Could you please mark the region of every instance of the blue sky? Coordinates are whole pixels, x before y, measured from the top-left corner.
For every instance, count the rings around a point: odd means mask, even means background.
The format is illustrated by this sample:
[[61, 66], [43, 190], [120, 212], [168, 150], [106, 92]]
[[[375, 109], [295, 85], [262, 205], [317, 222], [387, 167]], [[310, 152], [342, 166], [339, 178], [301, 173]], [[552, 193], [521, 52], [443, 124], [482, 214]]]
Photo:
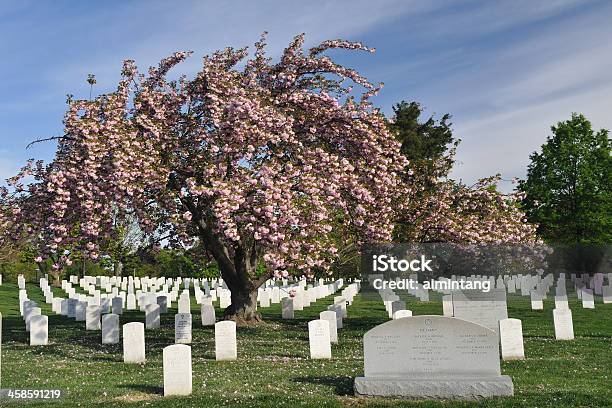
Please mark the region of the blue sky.
[[[49, 142], [24, 149], [31, 140], [61, 134], [65, 94], [88, 97], [87, 73], [94, 73], [99, 81], [94, 92], [102, 93], [115, 87], [123, 58], [135, 59], [141, 69], [177, 50], [192, 50], [196, 54], [181, 68], [186, 74], [197, 72], [201, 56], [228, 45], [240, 47], [254, 43], [262, 31], [269, 31], [270, 53], [276, 57], [296, 33], [307, 33], [307, 47], [326, 39], [341, 38], [361, 41], [377, 49], [376, 55], [337, 53], [338, 60], [357, 69], [374, 82], [384, 82], [386, 86], [374, 102], [386, 112], [399, 100], [417, 100], [425, 106], [428, 114], [452, 113], [456, 137], [462, 139], [453, 176], [467, 182], [500, 172], [505, 179], [524, 176], [529, 155], [544, 142], [552, 124], [568, 118], [573, 111], [584, 113], [599, 128], [612, 129], [612, 1], [543, 0], [539, 1], [411, 1], [407, 0], [293, 1], [19, 1], [0, 1], [0, 125], [0, 179], [13, 175], [28, 157], [51, 159], [55, 145]], [[501, 187], [506, 190], [512, 188], [508, 182]]]

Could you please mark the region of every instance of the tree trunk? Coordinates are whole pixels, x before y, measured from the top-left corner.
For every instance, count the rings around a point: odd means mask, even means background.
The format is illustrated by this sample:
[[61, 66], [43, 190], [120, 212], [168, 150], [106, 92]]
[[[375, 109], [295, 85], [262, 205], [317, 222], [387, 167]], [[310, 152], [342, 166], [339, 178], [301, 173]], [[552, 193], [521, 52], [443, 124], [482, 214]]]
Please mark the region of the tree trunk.
[[257, 299], [258, 291], [250, 282], [249, 285], [244, 286], [240, 285], [231, 287], [229, 284], [228, 286], [231, 292], [231, 305], [225, 309], [223, 317], [224, 320], [232, 320], [239, 324], [248, 324], [261, 322], [262, 320], [261, 316], [257, 310]]

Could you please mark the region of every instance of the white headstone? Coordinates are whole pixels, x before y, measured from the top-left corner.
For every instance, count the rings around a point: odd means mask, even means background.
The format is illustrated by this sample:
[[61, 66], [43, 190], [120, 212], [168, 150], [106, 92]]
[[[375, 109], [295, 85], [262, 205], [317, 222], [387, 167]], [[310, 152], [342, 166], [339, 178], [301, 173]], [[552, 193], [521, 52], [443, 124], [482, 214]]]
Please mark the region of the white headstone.
[[589, 289], [583, 289], [582, 292], [582, 304], [583, 308], [590, 309], [594, 309], [595, 307], [594, 299], [593, 290]]
[[330, 327], [328, 321], [319, 319], [308, 322], [309, 335], [310, 355], [311, 359], [331, 359]]
[[190, 344], [192, 341], [192, 318], [191, 314], [187, 313], [180, 313], [175, 315], [175, 343], [180, 344]]
[[612, 303], [612, 285], [608, 284], [610, 285], [604, 286], [603, 285], [602, 290], [603, 302], [604, 304], [608, 304]]
[[33, 346], [48, 345], [48, 316], [44, 315], [35, 315], [30, 318], [30, 345]]
[[506, 361], [511, 360], [521, 360], [525, 359], [522, 329], [522, 322], [518, 319], [509, 318], [507, 319], [500, 320], [500, 335], [502, 359]]
[[282, 312], [282, 318], [285, 319], [293, 319], [294, 317], [293, 300], [293, 298], [287, 297], [288, 298], [283, 298], [281, 302]]
[[506, 293], [504, 289], [492, 289], [488, 292], [475, 290], [463, 291], [452, 291], [453, 311], [453, 316], [458, 319], [465, 320], [480, 324], [488, 328], [497, 332], [499, 329], [499, 320], [508, 318], [507, 312]]
[[568, 299], [566, 295], [563, 295], [559, 296], [555, 296], [555, 309], [564, 310], [568, 310], [569, 306]]
[[237, 350], [236, 327], [235, 321], [222, 321], [215, 324], [215, 352], [217, 361], [228, 360], [233, 360], [237, 359]]
[[191, 347], [183, 344], [177, 344], [168, 346], [163, 349], [163, 365], [164, 387], [164, 396], [184, 396], [192, 394], [192, 366]]
[[574, 335], [572, 315], [571, 310], [567, 309], [559, 309], [561, 310], [553, 309], [553, 315], [555, 332], [555, 336], [557, 340], [574, 340]]
[[86, 311], [86, 330], [101, 330], [101, 313], [100, 306], [87, 306]]
[[544, 308], [543, 304], [542, 295], [538, 292], [534, 290], [535, 291], [532, 291], [530, 295], [531, 297], [531, 306], [532, 310], [543, 310]]
[[161, 327], [160, 320], [160, 308], [158, 304], [147, 304], [145, 307], [145, 323], [146, 329], [158, 329]]
[[191, 313], [191, 309], [190, 300], [189, 294], [183, 294], [179, 297], [178, 304], [178, 313], [181, 314], [189, 314]]
[[160, 313], [163, 314], [167, 313], [168, 311], [168, 297], [165, 295], [160, 295], [162, 296], [157, 296], [157, 297], [156, 301], [160, 308]]
[[412, 311], [411, 310], [403, 309], [404, 310], [399, 310], [394, 313], [393, 315], [393, 319], [396, 319], [408, 317], [412, 317], [413, 315]]
[[124, 363], [143, 363], [146, 361], [145, 352], [145, 327], [143, 323], [137, 322], [134, 322], [123, 325], [123, 347]]
[[328, 322], [330, 327], [330, 343], [338, 343], [337, 322], [337, 314], [333, 311], [324, 311], [320, 313], [320, 319]]
[[215, 308], [210, 304], [208, 303], [203, 303], [201, 307], [201, 318], [202, 326], [211, 326], [215, 324], [216, 322]]
[[131, 293], [128, 293], [127, 298], [127, 310], [135, 310], [136, 308], [136, 299], [135, 294]]
[[116, 315], [122, 315], [123, 313], [123, 301], [122, 297], [117, 296], [112, 298], [112, 313]]
[[119, 315], [115, 314], [106, 314], [102, 316], [102, 344], [118, 344], [120, 339], [119, 326]]

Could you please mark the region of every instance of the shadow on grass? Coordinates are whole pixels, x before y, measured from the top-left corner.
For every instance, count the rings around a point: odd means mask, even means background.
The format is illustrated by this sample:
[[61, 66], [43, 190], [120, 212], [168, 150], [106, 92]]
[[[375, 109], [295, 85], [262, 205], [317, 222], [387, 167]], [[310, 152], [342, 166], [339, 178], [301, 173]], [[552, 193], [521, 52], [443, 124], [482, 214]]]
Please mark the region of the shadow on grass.
[[164, 392], [163, 387], [140, 384], [122, 384], [118, 387], [128, 389], [134, 391], [138, 391], [143, 393], [155, 395], [162, 396]]
[[354, 379], [351, 377], [317, 376], [311, 377], [299, 377], [293, 378], [293, 381], [297, 383], [306, 383], [318, 385], [323, 385], [327, 386], [334, 387], [336, 395], [341, 396], [354, 396], [354, 390], [353, 385]]

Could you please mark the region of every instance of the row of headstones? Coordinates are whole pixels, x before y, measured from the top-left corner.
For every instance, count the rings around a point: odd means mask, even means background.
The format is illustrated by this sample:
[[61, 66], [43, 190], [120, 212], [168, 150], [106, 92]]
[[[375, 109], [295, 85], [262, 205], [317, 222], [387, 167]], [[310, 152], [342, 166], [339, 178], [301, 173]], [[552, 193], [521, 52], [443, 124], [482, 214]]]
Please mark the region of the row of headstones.
[[[114, 344], [119, 342], [119, 316], [122, 312], [121, 297], [115, 297], [113, 301], [113, 313], [107, 314], [109, 310], [97, 305], [88, 305], [86, 301], [80, 301], [74, 298], [65, 299], [53, 298], [53, 308], [56, 313], [72, 317], [79, 321], [86, 320], [86, 330], [102, 330], [102, 344]], [[191, 343], [191, 318], [189, 293], [184, 293], [179, 300], [179, 313], [175, 318], [175, 330], [177, 343]], [[336, 317], [332, 328], [331, 315], [327, 313], [323, 318], [330, 320], [330, 336], [333, 341], [337, 341], [337, 328], [342, 326], [342, 318], [346, 316], [346, 298], [336, 297], [334, 304], [329, 307], [331, 313]], [[146, 304], [145, 309], [145, 328], [150, 329], [156, 329], [160, 327], [160, 313], [161, 309], [159, 304]], [[216, 320], [214, 307], [209, 296], [202, 304], [202, 322], [203, 326], [214, 325]], [[353, 283], [342, 292], [348, 299], [350, 304], [358, 289], [358, 283]], [[40, 279], [41, 288], [47, 297], [50, 290], [48, 283], [45, 279]], [[26, 300], [25, 289], [20, 291], [20, 300]], [[165, 297], [161, 296], [157, 298], [165, 308]], [[340, 287], [342, 282], [335, 282], [335, 287]], [[93, 301], [90, 297], [89, 301]]]
[[42, 314], [42, 310], [35, 301], [29, 299], [25, 289], [21, 289], [19, 292], [19, 297], [20, 313], [25, 323], [26, 332], [29, 332], [30, 336], [30, 345], [35, 346], [44, 345], [48, 345], [48, 316]]
[[[341, 295], [334, 297], [334, 303], [328, 307], [328, 310], [336, 311], [338, 308], [338, 314], [343, 317], [347, 317], [347, 312], [346, 310], [347, 302], [350, 298], [351, 305], [354, 297], [358, 292], [360, 287], [359, 281], [353, 282], [343, 289], [342, 288], [344, 283], [342, 278], [331, 284], [316, 286], [306, 291], [301, 288], [295, 288], [290, 291], [290, 296], [283, 298], [281, 304], [281, 315], [282, 319], [295, 319], [295, 311], [301, 311], [305, 308], [311, 306], [311, 301], [315, 302], [317, 299], [331, 295], [336, 294], [338, 290], [342, 289]], [[312, 298], [304, 293], [318, 293]], [[321, 291], [316, 289], [321, 287]]]
[[308, 323], [310, 353], [311, 359], [332, 359], [331, 344], [339, 343], [338, 330], [343, 328], [343, 319], [349, 316], [347, 307], [352, 305], [355, 295], [360, 291], [360, 282], [354, 282], [349, 285], [343, 290], [342, 295], [334, 297], [334, 303], [327, 308], [327, 311], [320, 312], [318, 320], [313, 320]]
[[[179, 287], [183, 284], [185, 288], [184, 292], [189, 292], [189, 288], [193, 282], [196, 301], [199, 305], [211, 296], [213, 302], [217, 301], [217, 295], [220, 302], [220, 308], [227, 308], [231, 303], [231, 293], [226, 287], [222, 279], [212, 281], [213, 290], [206, 279], [201, 280], [205, 290], [200, 289], [200, 281], [196, 279], [175, 280], [159, 278], [155, 279], [143, 279], [142, 284], [137, 277], [133, 280], [110, 277], [87, 277], [79, 279], [81, 287], [98, 298], [106, 297], [94, 288], [98, 284], [113, 296], [121, 295], [125, 303], [125, 294], [119, 293], [117, 287], [112, 286], [127, 285], [127, 310], [135, 309], [135, 296], [130, 296], [134, 291], [134, 287], [142, 289], [135, 292], [142, 311], [144, 310], [143, 301], [139, 298], [150, 296], [151, 293], [142, 293], [148, 290], [158, 290], [160, 284], [162, 292], [159, 294], [168, 296], [168, 285], [173, 286], [168, 299], [169, 304], [177, 299]], [[301, 310], [303, 304], [307, 307], [310, 303], [327, 296], [332, 292], [343, 285], [343, 279], [327, 284], [324, 279], [319, 279], [317, 286], [308, 285], [306, 288], [306, 280], [300, 280], [297, 285], [288, 285], [287, 279], [282, 279], [282, 286], [278, 287], [275, 278], [267, 281], [264, 287], [259, 289], [258, 298], [260, 307], [269, 307], [271, 303], [279, 303], [283, 299], [290, 296], [290, 292], [295, 292], [296, 310]], [[62, 281], [62, 288], [66, 290], [69, 295], [73, 295], [75, 291], [71, 288], [71, 283], [77, 281], [77, 277], [72, 276], [69, 281]]]

